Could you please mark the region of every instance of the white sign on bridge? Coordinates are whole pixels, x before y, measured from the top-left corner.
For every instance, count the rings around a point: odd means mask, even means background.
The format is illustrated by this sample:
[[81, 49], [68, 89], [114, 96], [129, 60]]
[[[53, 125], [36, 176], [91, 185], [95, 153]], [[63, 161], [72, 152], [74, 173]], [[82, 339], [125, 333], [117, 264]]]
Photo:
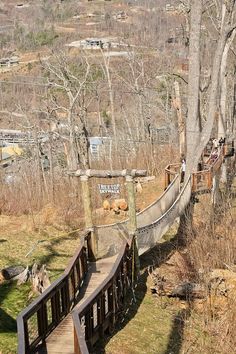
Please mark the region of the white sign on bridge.
[[119, 194], [120, 192], [120, 184], [98, 184], [100, 194], [109, 193], [115, 194]]

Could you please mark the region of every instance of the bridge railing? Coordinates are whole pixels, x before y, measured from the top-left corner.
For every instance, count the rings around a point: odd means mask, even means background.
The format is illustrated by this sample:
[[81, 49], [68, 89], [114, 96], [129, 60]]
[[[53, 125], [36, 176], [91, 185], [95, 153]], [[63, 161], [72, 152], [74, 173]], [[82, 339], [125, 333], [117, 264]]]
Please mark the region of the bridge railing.
[[210, 169], [209, 170], [199, 171], [195, 173], [192, 174], [192, 191], [193, 193], [203, 191], [207, 191], [211, 189], [212, 187], [212, 173]]
[[177, 173], [178, 174], [180, 171], [181, 165], [180, 163], [176, 163], [174, 164], [170, 164], [166, 166], [165, 171], [165, 189], [169, 186], [174, 179], [175, 179]]
[[224, 155], [225, 159], [227, 157], [232, 157], [234, 155], [235, 151], [234, 141], [227, 143], [225, 143], [223, 147], [224, 151]]
[[[124, 237], [130, 237], [126, 234], [128, 223], [128, 219], [121, 222], [105, 225], [96, 226], [95, 229], [98, 239], [98, 252], [99, 258], [103, 258], [108, 256], [112, 256], [118, 252], [123, 243], [124, 235], [127, 235]], [[154, 220], [162, 215], [173, 203], [177, 197], [179, 193], [179, 181], [180, 177], [177, 172], [173, 175], [173, 179], [165, 190], [160, 197], [159, 197], [151, 204], [137, 214], [137, 224], [138, 228], [145, 226], [149, 224]], [[176, 163], [176, 165], [176, 170], [178, 167]]]
[[81, 245], [75, 253], [69, 264], [62, 275], [54, 282], [31, 304], [20, 313], [17, 319], [18, 335], [18, 354], [29, 354], [35, 352], [36, 347], [42, 343], [52, 331], [65, 317], [73, 308], [88, 270], [87, 264], [88, 260], [88, 249], [85, 245], [90, 236], [90, 232], [86, 232], [83, 236], [83, 241]]
[[225, 145], [220, 147], [218, 158], [214, 159], [210, 156], [206, 163], [206, 165], [205, 170], [192, 173], [192, 192], [194, 193], [198, 192], [209, 191], [212, 189], [213, 185], [213, 179], [214, 175], [220, 168], [224, 159], [225, 153]]
[[134, 238], [131, 245], [126, 241], [121, 248], [113, 267], [110, 273], [100, 286], [77, 308], [72, 311], [72, 315], [74, 324], [74, 339], [74, 352], [77, 354], [88, 354], [97, 341], [103, 337], [104, 333], [112, 329], [117, 321], [119, 313], [124, 308], [126, 295], [127, 291], [131, 286], [134, 273]]
[[137, 233], [137, 240], [139, 255], [143, 254], [151, 248], [155, 246], [161, 238], [168, 230], [173, 224], [177, 217], [180, 217], [184, 212], [189, 202], [191, 195], [191, 186], [192, 188], [191, 179], [191, 175], [184, 184], [178, 196], [172, 205], [163, 213], [161, 217], [158, 218], [150, 224], [140, 228], [138, 228]]

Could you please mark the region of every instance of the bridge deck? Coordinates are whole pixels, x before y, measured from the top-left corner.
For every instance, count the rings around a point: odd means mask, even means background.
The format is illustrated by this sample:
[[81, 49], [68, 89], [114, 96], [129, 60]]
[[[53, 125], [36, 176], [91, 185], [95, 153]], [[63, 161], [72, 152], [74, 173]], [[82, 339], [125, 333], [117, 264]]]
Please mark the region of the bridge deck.
[[[74, 335], [73, 322], [71, 314], [68, 314], [65, 318], [49, 336], [46, 340], [46, 344], [35, 353], [37, 354], [74, 354]], [[89, 263], [89, 270], [82, 288], [80, 296], [80, 300], [76, 306], [79, 306], [104, 280], [111, 270], [115, 262], [117, 255], [104, 259], [98, 260], [97, 262]]]

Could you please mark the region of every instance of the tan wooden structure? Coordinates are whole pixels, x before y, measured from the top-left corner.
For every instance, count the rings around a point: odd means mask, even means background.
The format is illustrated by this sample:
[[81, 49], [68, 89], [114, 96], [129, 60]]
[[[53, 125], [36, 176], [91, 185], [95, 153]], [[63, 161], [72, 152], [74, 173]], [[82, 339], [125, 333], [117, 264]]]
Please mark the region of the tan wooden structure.
[[98, 178], [107, 178], [124, 177], [126, 180], [128, 197], [129, 217], [129, 228], [130, 234], [135, 234], [137, 229], [136, 210], [134, 182], [134, 177], [144, 177], [148, 174], [146, 170], [138, 170], [134, 169], [130, 170], [126, 169], [122, 170], [80, 170], [75, 171], [71, 171], [67, 173], [71, 176], [80, 177], [82, 188], [82, 197], [84, 208], [85, 225], [86, 229], [91, 231], [91, 241], [90, 250], [94, 261], [97, 257], [98, 241], [97, 236], [95, 230], [93, 229], [92, 212], [91, 199], [89, 185], [89, 178], [95, 177]]

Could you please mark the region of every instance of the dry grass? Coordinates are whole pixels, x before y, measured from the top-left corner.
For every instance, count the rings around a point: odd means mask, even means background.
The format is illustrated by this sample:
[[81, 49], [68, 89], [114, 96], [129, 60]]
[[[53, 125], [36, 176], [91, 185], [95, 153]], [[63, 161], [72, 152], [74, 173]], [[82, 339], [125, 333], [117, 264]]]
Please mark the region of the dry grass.
[[[200, 196], [200, 203], [195, 205], [194, 226], [193, 232], [189, 237], [185, 254], [190, 263], [191, 271], [195, 272], [194, 278], [202, 282], [210, 280], [208, 277], [213, 268], [229, 268], [235, 271], [227, 271], [229, 279], [225, 282], [229, 290], [226, 295], [212, 294], [205, 300], [196, 300], [190, 303], [153, 297], [150, 292], [150, 279], [145, 280], [142, 285], [148, 288], [138, 289], [138, 303], [136, 311], [125, 320], [126, 325], [110, 340], [106, 347], [106, 353], [113, 354], [120, 353], [131, 354], [142, 353], [147, 354], [151, 353], [160, 354], [231, 354], [235, 353], [236, 343], [235, 337], [236, 329], [236, 282], [235, 272], [236, 260], [235, 256], [236, 252], [236, 208], [235, 199], [228, 199], [223, 201], [218, 209], [213, 212], [210, 201], [210, 195]], [[188, 278], [188, 270], [178, 269], [176, 273], [181, 279]], [[157, 252], [156, 257], [160, 257]]]

